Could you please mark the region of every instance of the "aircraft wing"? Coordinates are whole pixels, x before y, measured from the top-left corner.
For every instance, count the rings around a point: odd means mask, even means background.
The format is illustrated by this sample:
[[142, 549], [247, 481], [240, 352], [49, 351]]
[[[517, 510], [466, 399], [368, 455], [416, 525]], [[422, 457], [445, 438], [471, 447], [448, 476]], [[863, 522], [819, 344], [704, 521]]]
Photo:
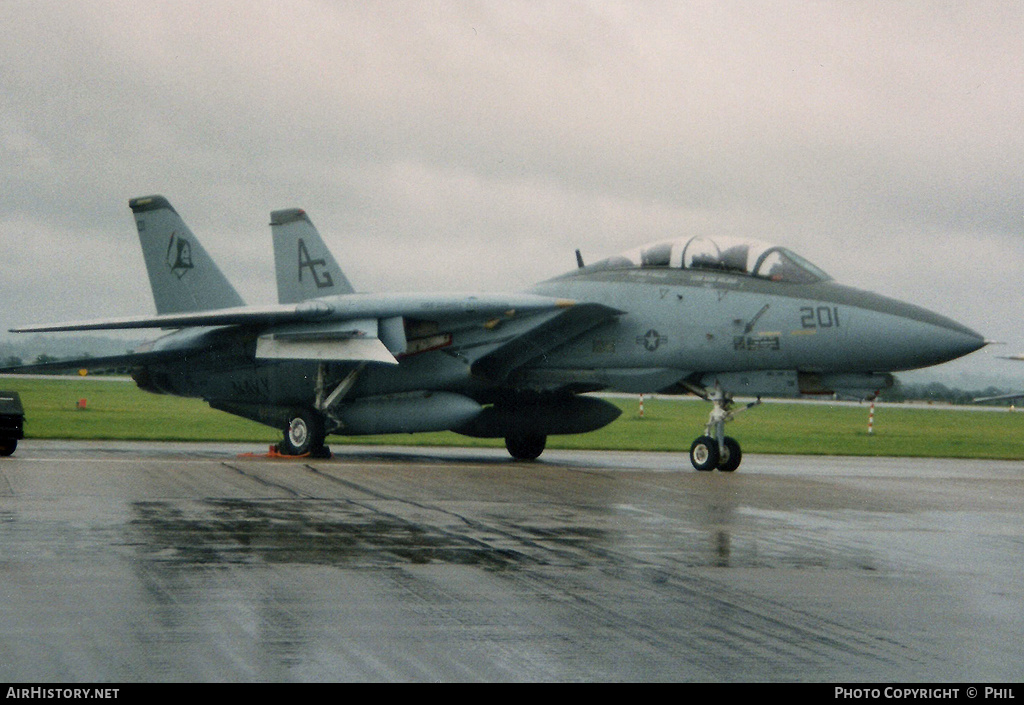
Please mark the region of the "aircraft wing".
[[985, 397], [975, 398], [971, 401], [975, 403], [994, 401], [1006, 401], [1018, 399], [1024, 399], [1024, 392], [1020, 392], [1022, 393], [1000, 395]]
[[149, 352], [129, 353], [122, 355], [98, 357], [89, 357], [41, 363], [33, 363], [10, 367], [0, 367], [0, 373], [5, 374], [49, 373], [84, 370], [94, 372], [108, 372], [159, 361], [180, 358], [180, 351], [160, 351], [158, 352]]
[[432, 295], [414, 294], [348, 294], [288, 304], [234, 307], [214, 310], [36, 325], [14, 328], [12, 332], [55, 332], [142, 328], [195, 329], [195, 337], [183, 340], [173, 348], [158, 347], [147, 353], [110, 358], [107, 363], [95, 358], [16, 368], [20, 372], [86, 368], [90, 369], [117, 368], [151, 361], [183, 356], [203, 347], [201, 339], [203, 329], [245, 328], [258, 336], [256, 357], [266, 359], [301, 359], [323, 361], [359, 360], [396, 364], [396, 355], [411, 354], [433, 339], [429, 336], [408, 341], [404, 324], [429, 322], [430, 330], [440, 333], [469, 329], [496, 331], [488, 341], [480, 340], [470, 356], [480, 365], [473, 371], [492, 379], [500, 376], [621, 312], [596, 304], [578, 304], [574, 301], [527, 294]]
[[557, 347], [568, 342], [594, 327], [615, 318], [624, 312], [596, 303], [580, 303], [535, 323], [528, 329], [510, 337], [497, 347], [477, 359], [472, 365], [472, 374], [494, 381], [503, 381], [513, 370], [541, 357]]
[[234, 325], [269, 325], [275, 322], [283, 322], [307, 320], [314, 317], [309, 312], [305, 315], [295, 310], [299, 307], [273, 306], [275, 307], [244, 307], [189, 313], [85, 320], [61, 323], [32, 325], [9, 329], [14, 333], [67, 332], [75, 331], [162, 328], [166, 329], [190, 327]]
[[337, 297], [310, 300], [299, 303], [264, 306], [245, 306], [194, 312], [77, 321], [64, 323], [32, 325], [9, 329], [16, 333], [61, 332], [122, 329], [207, 327], [231, 325], [261, 327], [292, 323], [331, 322], [400, 316], [422, 319], [435, 319], [441, 317], [473, 317], [500, 316], [512, 312], [523, 313], [568, 308], [576, 305], [574, 301], [534, 295], [474, 295], [350, 294]]
[[[994, 401], [1010, 401], [1018, 399], [1024, 399], [1024, 392], [1020, 393], [1017, 393], [983, 397], [973, 399], [972, 402], [976, 403]], [[1019, 355], [1005, 356], [999, 356], [1003, 359], [1022, 361], [1024, 361], [1024, 354]]]

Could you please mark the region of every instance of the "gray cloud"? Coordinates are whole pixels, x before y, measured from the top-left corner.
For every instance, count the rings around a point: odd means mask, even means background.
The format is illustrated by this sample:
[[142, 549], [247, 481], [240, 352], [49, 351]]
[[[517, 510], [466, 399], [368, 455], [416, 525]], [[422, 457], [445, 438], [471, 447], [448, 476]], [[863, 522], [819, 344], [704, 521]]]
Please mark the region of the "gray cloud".
[[168, 196], [249, 300], [270, 302], [274, 296], [267, 215], [272, 208], [306, 207], [360, 288], [378, 290], [519, 288], [572, 267], [576, 246], [592, 260], [652, 240], [698, 232], [740, 233], [784, 242], [846, 282], [928, 305], [1024, 352], [1016, 279], [1024, 261], [1024, 164], [1023, 10], [1019, 3], [534, 2], [119, 2], [61, 3], [8, 1], [0, 5], [0, 92], [0, 245], [5, 252], [2, 325], [153, 310], [127, 206], [129, 197], [157, 192]]

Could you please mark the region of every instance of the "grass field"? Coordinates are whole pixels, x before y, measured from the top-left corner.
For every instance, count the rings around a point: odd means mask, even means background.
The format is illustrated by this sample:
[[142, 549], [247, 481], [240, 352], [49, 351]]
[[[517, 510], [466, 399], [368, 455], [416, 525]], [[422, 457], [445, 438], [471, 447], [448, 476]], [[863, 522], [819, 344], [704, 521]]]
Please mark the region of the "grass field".
[[[771, 401], [739, 415], [728, 427], [729, 434], [739, 438], [745, 453], [978, 458], [1024, 460], [1024, 413], [895, 405], [881, 405], [876, 409], [873, 434], [868, 434], [869, 405], [800, 404]], [[269, 445], [278, 441], [280, 434], [273, 429], [214, 410], [201, 401], [144, 393], [131, 382], [98, 378], [76, 379], [47, 379], [8, 377], [0, 379], [0, 388], [19, 392], [26, 410], [26, 438], [194, 441], [238, 441]], [[624, 410], [617, 422], [590, 434], [550, 437], [548, 448], [674, 451], [683, 453], [703, 430], [710, 406], [699, 401], [664, 398], [646, 399], [642, 418], [637, 398], [612, 398]], [[451, 433], [342, 438], [331, 436], [331, 443], [482, 446], [501, 447], [502, 440], [478, 440]]]

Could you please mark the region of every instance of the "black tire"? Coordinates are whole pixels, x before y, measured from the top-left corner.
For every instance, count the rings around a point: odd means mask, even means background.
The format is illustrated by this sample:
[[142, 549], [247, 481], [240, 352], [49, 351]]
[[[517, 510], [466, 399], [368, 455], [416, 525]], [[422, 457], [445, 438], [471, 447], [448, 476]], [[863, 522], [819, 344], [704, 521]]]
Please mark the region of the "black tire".
[[718, 466], [720, 455], [717, 440], [709, 436], [701, 436], [695, 440], [691, 446], [690, 453], [690, 459], [693, 466], [696, 470], [704, 472], [713, 470]]
[[723, 472], [734, 472], [739, 466], [742, 459], [742, 452], [739, 444], [733, 437], [725, 437], [723, 441], [723, 451], [720, 455], [718, 469]]
[[325, 436], [323, 420], [318, 414], [309, 410], [301, 410], [293, 413], [283, 432], [283, 440], [279, 448], [281, 454], [294, 456], [311, 455], [321, 458], [325, 449], [324, 444]]
[[18, 442], [16, 438], [4, 438], [0, 440], [0, 457], [6, 457], [11, 455], [15, 452]]
[[547, 436], [543, 434], [537, 434], [525, 433], [506, 436], [505, 441], [506, 448], [512, 457], [518, 460], [532, 461], [538, 458], [542, 453], [545, 448]]

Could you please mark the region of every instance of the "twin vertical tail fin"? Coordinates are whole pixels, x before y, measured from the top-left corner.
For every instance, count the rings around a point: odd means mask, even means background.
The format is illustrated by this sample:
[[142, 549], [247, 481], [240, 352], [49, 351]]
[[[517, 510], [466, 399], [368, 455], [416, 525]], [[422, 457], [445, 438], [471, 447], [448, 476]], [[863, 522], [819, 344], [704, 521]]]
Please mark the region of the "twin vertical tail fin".
[[[243, 306], [243, 300], [166, 198], [158, 195], [130, 199], [129, 205], [134, 215], [158, 314], [185, 313]], [[279, 303], [296, 303], [317, 297], [353, 293], [353, 288], [304, 210], [294, 208], [271, 212], [271, 222]]]
[[279, 303], [295, 303], [318, 297], [354, 293], [353, 288], [304, 210], [292, 208], [271, 212], [271, 223]]
[[153, 294], [158, 314], [204, 311], [245, 305], [243, 300], [166, 198], [158, 195], [130, 199], [129, 205], [134, 215]]

